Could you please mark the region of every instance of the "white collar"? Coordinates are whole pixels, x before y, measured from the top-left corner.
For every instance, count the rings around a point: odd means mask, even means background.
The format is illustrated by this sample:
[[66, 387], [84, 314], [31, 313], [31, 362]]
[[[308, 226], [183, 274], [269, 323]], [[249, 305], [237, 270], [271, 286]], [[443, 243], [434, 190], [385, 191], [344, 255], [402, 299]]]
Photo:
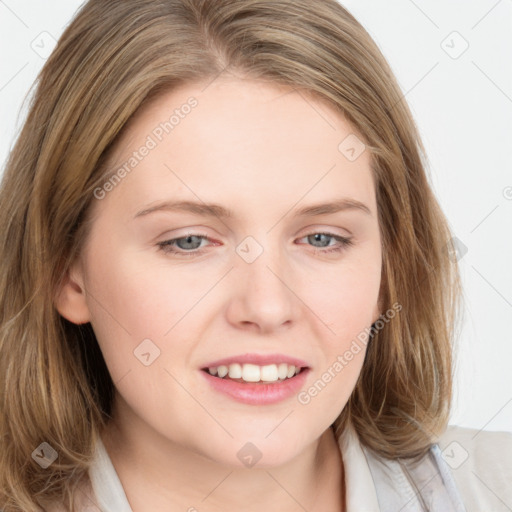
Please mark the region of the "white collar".
[[352, 425], [349, 423], [338, 439], [338, 443], [343, 460], [346, 495], [346, 512], [379, 512], [380, 510], [376, 491], [369, 465], [360, 443], [359, 438]]
[[104, 512], [133, 512], [130, 506], [121, 483], [106, 449], [99, 435], [97, 441], [95, 458], [89, 470], [89, 474], [94, 494], [94, 500], [99, 509]]

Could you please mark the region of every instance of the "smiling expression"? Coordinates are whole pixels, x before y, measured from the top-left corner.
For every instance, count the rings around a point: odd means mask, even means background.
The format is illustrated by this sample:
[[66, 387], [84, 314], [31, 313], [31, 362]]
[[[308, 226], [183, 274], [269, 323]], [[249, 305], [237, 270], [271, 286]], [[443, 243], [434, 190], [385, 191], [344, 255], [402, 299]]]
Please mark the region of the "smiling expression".
[[[91, 322], [117, 391], [118, 415], [136, 422], [142, 429], [182, 445], [213, 460], [240, 465], [236, 453], [245, 442], [253, 442], [263, 454], [261, 463], [270, 465], [289, 460], [314, 441], [332, 424], [349, 399], [361, 370], [365, 353], [362, 349], [308, 405], [299, 404], [296, 394], [312, 385], [347, 350], [353, 340], [377, 319], [382, 257], [374, 182], [368, 149], [352, 160], [338, 146], [355, 132], [348, 122], [324, 103], [278, 85], [246, 80], [217, 79], [203, 91], [205, 84], [186, 84], [153, 100], [133, 118], [109, 159], [110, 169], [117, 169], [151, 138], [154, 142], [125, 177], [92, 205], [92, 227], [72, 274], [85, 292], [81, 320]], [[302, 384], [284, 398], [265, 405], [242, 402], [212, 386], [204, 370], [210, 362], [245, 354], [258, 355], [278, 354], [302, 360], [309, 369]], [[169, 133], [155, 130], [192, 96], [198, 101]], [[61, 314], [76, 321], [71, 312], [61, 309]]]

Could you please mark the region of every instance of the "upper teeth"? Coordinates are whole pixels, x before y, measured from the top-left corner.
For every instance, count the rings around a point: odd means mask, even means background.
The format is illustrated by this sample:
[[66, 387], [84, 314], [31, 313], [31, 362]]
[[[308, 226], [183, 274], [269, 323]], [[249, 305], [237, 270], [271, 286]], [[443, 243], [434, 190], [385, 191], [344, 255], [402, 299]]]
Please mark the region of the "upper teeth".
[[270, 382], [281, 380], [292, 377], [300, 372], [300, 367], [296, 367], [285, 363], [260, 366], [252, 364], [242, 364], [234, 363], [227, 366], [223, 365], [216, 367], [207, 368], [210, 374], [223, 378], [227, 375], [233, 379], [241, 379], [248, 382], [257, 382], [261, 381]]

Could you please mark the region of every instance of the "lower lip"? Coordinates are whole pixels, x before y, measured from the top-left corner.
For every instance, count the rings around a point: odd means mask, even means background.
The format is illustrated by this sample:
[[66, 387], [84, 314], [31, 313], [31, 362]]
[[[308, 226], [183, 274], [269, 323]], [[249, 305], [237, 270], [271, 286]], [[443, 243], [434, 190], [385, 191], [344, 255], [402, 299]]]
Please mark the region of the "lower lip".
[[310, 369], [306, 368], [293, 377], [285, 380], [266, 383], [245, 383], [213, 376], [206, 371], [200, 370], [207, 380], [216, 391], [226, 394], [235, 400], [242, 403], [253, 405], [266, 405], [280, 402], [289, 398], [300, 390], [303, 386]]

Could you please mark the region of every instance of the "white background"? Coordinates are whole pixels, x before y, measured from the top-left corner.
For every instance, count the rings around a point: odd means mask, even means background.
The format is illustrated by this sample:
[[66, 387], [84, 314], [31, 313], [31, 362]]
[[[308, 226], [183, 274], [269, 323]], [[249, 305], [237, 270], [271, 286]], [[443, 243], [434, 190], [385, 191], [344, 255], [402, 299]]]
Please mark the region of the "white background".
[[[459, 340], [460, 354], [457, 368], [454, 407], [450, 423], [479, 429], [512, 431], [512, 337], [509, 330], [512, 308], [512, 0], [448, 1], [393, 0], [384, 2], [365, 0], [346, 0], [341, 2], [363, 24], [389, 61], [415, 117], [429, 156], [431, 181], [455, 235], [467, 248], [467, 253], [459, 260], [465, 288], [465, 319]], [[57, 40], [81, 2], [70, 0], [43, 2], [32, 0], [0, 0], [0, 162], [2, 170], [8, 153], [25, 115], [22, 103], [44, 61], [46, 51], [51, 50], [51, 36]]]

